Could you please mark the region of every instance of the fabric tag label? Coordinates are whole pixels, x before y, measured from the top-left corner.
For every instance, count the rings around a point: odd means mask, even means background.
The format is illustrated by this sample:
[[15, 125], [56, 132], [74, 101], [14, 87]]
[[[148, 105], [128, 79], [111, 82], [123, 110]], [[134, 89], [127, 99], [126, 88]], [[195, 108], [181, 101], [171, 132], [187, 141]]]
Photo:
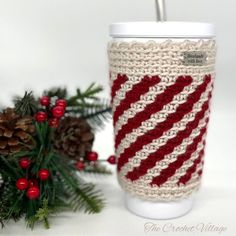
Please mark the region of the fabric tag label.
[[206, 52], [196, 51], [189, 51], [187, 52], [183, 52], [183, 62], [182, 60], [183, 64], [183, 65], [190, 66], [190, 65], [193, 66], [200, 66], [205, 65], [206, 61], [207, 61], [207, 57]]

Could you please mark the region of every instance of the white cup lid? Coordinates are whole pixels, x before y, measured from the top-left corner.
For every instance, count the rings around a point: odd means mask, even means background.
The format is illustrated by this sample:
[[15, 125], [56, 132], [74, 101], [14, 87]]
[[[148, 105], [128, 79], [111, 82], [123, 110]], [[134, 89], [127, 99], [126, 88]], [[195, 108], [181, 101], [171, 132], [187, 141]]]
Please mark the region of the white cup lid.
[[191, 22], [175, 22], [167, 21], [165, 22], [131, 22], [117, 23], [111, 24], [109, 30], [110, 36], [115, 37], [127, 38], [131, 37], [138, 37], [153, 38], [157, 37], [164, 38], [168, 37], [179, 38], [208, 38], [215, 37], [215, 26], [209, 23]]

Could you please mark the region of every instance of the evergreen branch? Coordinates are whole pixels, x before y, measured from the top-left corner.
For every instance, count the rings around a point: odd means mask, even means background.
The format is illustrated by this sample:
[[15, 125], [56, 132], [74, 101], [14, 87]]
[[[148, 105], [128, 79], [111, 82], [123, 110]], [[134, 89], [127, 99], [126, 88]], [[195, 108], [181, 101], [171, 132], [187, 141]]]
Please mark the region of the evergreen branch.
[[102, 128], [105, 122], [109, 120], [111, 117], [111, 106], [109, 101], [105, 99], [103, 100], [99, 100], [96, 102], [85, 102], [84, 104], [80, 103], [79, 102], [78, 106], [73, 106], [67, 107], [66, 113], [70, 116], [74, 116], [76, 115], [81, 117], [87, 120], [92, 128], [95, 129]]
[[2, 187], [1, 186], [0, 197], [0, 206], [1, 204], [0, 211], [0, 220], [4, 226], [4, 222], [8, 222], [12, 217], [15, 221], [19, 220], [23, 213], [23, 209], [22, 207], [24, 200], [23, 192], [18, 191], [16, 190], [14, 182], [10, 181], [9, 177], [8, 179], [4, 179], [4, 183]]
[[43, 93], [44, 96], [55, 97], [62, 99], [67, 99], [68, 96], [68, 92], [66, 88], [54, 87], [48, 90], [45, 90]]
[[85, 183], [81, 180], [79, 180], [78, 176], [74, 173], [68, 171], [67, 166], [64, 166], [64, 168], [62, 168], [62, 164], [58, 164], [58, 162], [53, 159], [54, 166], [58, 169], [58, 173], [60, 173], [60, 177], [59, 177], [69, 197], [68, 199], [68, 203], [72, 206], [73, 210], [77, 210], [84, 209], [85, 212], [92, 213], [96, 213], [100, 212], [104, 205], [104, 200], [100, 191], [99, 190], [95, 190], [95, 186], [92, 184]]
[[48, 199], [43, 199], [43, 202], [41, 207], [37, 210], [36, 214], [32, 216], [27, 219], [27, 226], [33, 229], [36, 222], [43, 222], [46, 229], [49, 229], [50, 227], [49, 223], [48, 218], [53, 211], [51, 210], [50, 209], [48, 205]]
[[24, 156], [28, 156], [33, 155], [31, 154], [36, 152], [34, 150], [26, 151], [22, 150], [24, 151], [20, 151], [11, 155], [12, 156], [8, 156], [8, 160], [14, 159], [18, 160], [16, 159]]
[[95, 99], [96, 101], [97, 97], [96, 95], [102, 91], [103, 91], [103, 87], [99, 85], [97, 85], [94, 83], [93, 83], [84, 91], [86, 92], [82, 93], [83, 97], [91, 99]]
[[104, 119], [105, 118], [108, 116], [110, 117], [111, 111], [111, 107], [106, 105], [103, 106], [105, 107], [98, 108], [100, 107], [96, 108], [96, 107], [86, 110], [83, 114], [82, 118], [87, 119], [92, 119], [102, 115]]
[[85, 213], [99, 213], [103, 207], [104, 205], [104, 201], [99, 190], [95, 190], [95, 186], [93, 184], [83, 183], [85, 184], [80, 184], [80, 185], [75, 192], [78, 193], [75, 195], [71, 194], [71, 196], [72, 196], [70, 200], [72, 204], [74, 210], [77, 210], [84, 209]]
[[111, 117], [111, 107], [109, 102], [105, 100], [102, 102], [98, 104], [101, 106], [95, 106], [91, 108], [84, 109], [83, 114], [82, 112], [81, 117], [87, 120], [93, 129], [101, 128], [103, 127], [105, 122], [109, 120]]
[[22, 116], [33, 116], [38, 109], [38, 104], [33, 95], [32, 92], [25, 92], [24, 96], [23, 97], [17, 96], [15, 97], [13, 101], [14, 101], [15, 109], [16, 113]]
[[13, 158], [12, 161], [7, 159], [3, 156], [0, 156], [0, 167], [1, 165], [0, 174], [1, 172], [3, 179], [4, 177], [6, 178], [10, 176], [12, 176], [12, 177], [14, 180], [20, 177], [21, 173], [19, 171], [16, 167], [15, 162], [14, 164], [15, 160]]
[[[43, 222], [45, 228], [49, 228], [49, 223], [48, 219], [55, 212], [64, 208], [71, 208], [74, 210], [83, 210], [88, 213], [96, 213], [100, 212], [104, 205], [104, 199], [101, 191], [96, 189], [94, 184], [87, 183], [80, 179], [74, 166], [72, 167], [66, 157], [58, 156], [54, 153], [52, 136], [53, 130], [46, 121], [41, 123], [37, 122], [33, 123], [36, 130], [33, 137], [33, 145], [19, 141], [22, 148], [19, 152], [2, 156], [0, 154], [0, 176], [3, 180], [3, 184], [0, 183], [0, 224], [4, 225], [4, 223], [11, 219], [18, 220], [24, 215], [28, 226], [32, 229], [37, 222]], [[48, 112], [51, 119], [51, 114], [50, 110], [57, 98], [67, 99], [68, 103], [66, 115], [77, 116], [87, 119], [93, 128], [97, 126], [101, 127], [104, 122], [110, 118], [111, 108], [109, 102], [104, 100], [100, 101], [97, 95], [104, 89], [93, 82], [88, 88], [83, 91], [77, 89], [75, 96], [69, 97], [66, 88], [54, 88], [43, 92], [46, 95], [52, 97], [51, 104], [44, 109]], [[44, 106], [40, 106], [31, 92], [26, 92], [23, 97], [16, 97], [14, 100], [16, 113], [23, 117], [28, 116], [32, 116], [40, 109]], [[95, 163], [94, 165], [85, 169], [86, 173], [112, 174], [105, 166]], [[31, 186], [37, 187], [41, 194], [33, 200], [32, 200], [28, 190]], [[28, 187], [20, 190], [18, 179], [23, 177], [28, 180]], [[41, 181], [40, 169], [47, 169], [50, 174], [46, 181]], [[29, 167], [25, 169], [21, 166], [22, 162], [18, 160], [25, 156], [30, 162]]]
[[21, 205], [21, 201], [24, 195], [24, 192], [21, 192], [20, 196], [17, 198], [15, 198], [15, 200], [13, 204], [10, 208], [8, 212], [5, 217], [6, 220], [9, 220], [16, 212], [18, 213], [20, 207], [19, 206]]
[[79, 88], [76, 91], [76, 95], [69, 98], [68, 99], [68, 106], [78, 106], [79, 103], [83, 108], [87, 102], [87, 100], [99, 100], [98, 96], [96, 95], [102, 91], [103, 91], [103, 87], [94, 83], [92, 83], [86, 90], [82, 92]]

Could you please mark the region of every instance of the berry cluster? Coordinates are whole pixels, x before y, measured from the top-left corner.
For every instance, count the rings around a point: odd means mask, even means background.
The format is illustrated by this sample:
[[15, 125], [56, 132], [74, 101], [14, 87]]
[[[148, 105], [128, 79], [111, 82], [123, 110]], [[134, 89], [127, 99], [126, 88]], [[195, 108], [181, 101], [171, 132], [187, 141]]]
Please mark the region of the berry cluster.
[[109, 156], [106, 160], [98, 160], [98, 153], [94, 151], [90, 151], [92, 152], [88, 152], [86, 157], [86, 161], [81, 160], [77, 161], [75, 165], [78, 170], [84, 170], [86, 166], [86, 163], [92, 163], [90, 162], [94, 163], [98, 161], [106, 161], [111, 164], [116, 164], [116, 159], [115, 155], [113, 155]]
[[39, 123], [40, 123], [44, 122], [48, 120], [49, 124], [50, 127], [55, 128], [58, 126], [60, 118], [61, 118], [64, 116], [67, 103], [65, 99], [57, 99], [54, 106], [51, 106], [51, 101], [50, 97], [46, 96], [42, 96], [39, 101], [42, 106], [44, 107], [44, 111], [38, 111], [35, 116], [36, 121]]
[[[26, 192], [26, 196], [31, 200], [39, 198], [40, 194], [40, 190], [38, 186], [38, 181], [45, 181], [49, 178], [50, 174], [50, 172], [46, 169], [40, 169], [38, 172], [38, 179], [36, 178], [29, 179], [25, 178], [19, 178], [16, 182], [16, 186], [18, 190], [23, 190], [21, 191], [27, 190]], [[28, 157], [24, 157], [19, 160], [19, 166], [23, 169], [29, 169], [31, 162], [29, 158]]]

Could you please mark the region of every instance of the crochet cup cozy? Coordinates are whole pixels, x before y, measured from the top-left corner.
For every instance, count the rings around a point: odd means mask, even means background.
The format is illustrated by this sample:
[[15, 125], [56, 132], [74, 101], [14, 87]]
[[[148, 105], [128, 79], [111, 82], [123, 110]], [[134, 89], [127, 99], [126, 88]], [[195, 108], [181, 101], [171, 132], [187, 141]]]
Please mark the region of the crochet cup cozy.
[[108, 46], [111, 92], [116, 155], [118, 159], [118, 180], [124, 190], [134, 196], [151, 201], [171, 201], [185, 198], [198, 189], [200, 184], [204, 159], [205, 140], [209, 118], [210, 106], [214, 77], [214, 71], [216, 48], [215, 40], [210, 39], [202, 40], [186, 40], [180, 41], [166, 40], [162, 42], [151, 41], [143, 42], [128, 42], [116, 40], [112, 40]]

